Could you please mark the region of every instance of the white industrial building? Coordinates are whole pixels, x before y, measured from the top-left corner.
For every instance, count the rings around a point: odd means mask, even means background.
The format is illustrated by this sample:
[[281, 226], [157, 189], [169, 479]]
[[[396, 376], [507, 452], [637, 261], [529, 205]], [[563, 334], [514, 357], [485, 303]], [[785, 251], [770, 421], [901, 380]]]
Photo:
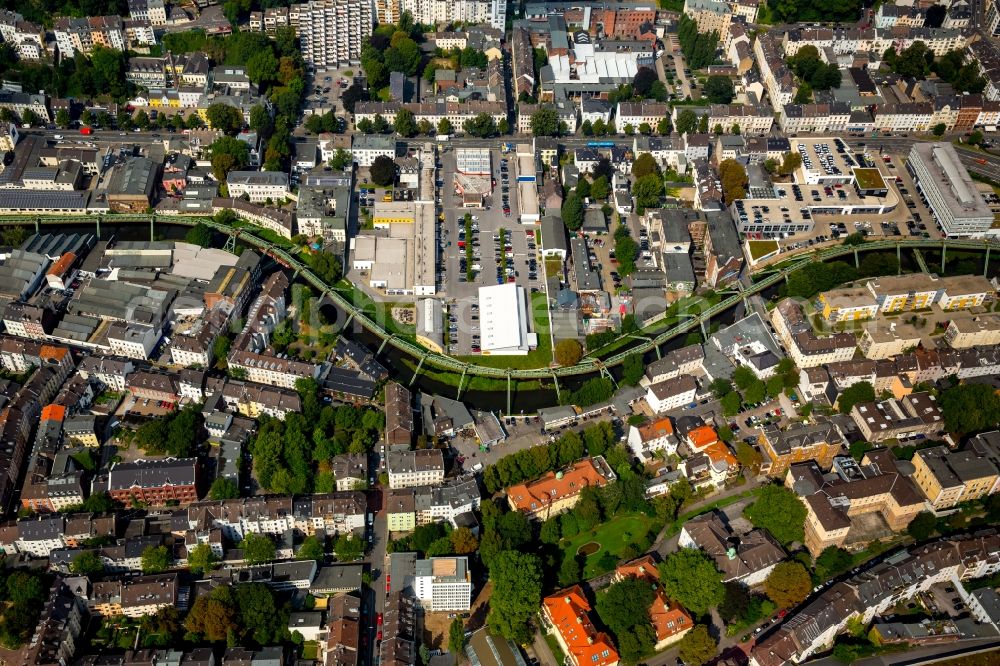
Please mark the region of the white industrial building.
[[931, 143], [917, 143], [912, 147], [907, 168], [914, 177], [917, 187], [923, 194], [935, 218], [939, 223], [947, 236], [980, 236], [991, 233], [994, 216], [966, 169], [961, 163], [954, 146], [945, 142]]
[[537, 348], [537, 333], [527, 331], [531, 315], [527, 305], [527, 295], [523, 287], [512, 283], [479, 288], [479, 300], [481, 316], [481, 350], [483, 355], [525, 355], [532, 349]]
[[491, 175], [491, 152], [490, 148], [456, 148], [456, 171], [460, 173], [471, 175]]

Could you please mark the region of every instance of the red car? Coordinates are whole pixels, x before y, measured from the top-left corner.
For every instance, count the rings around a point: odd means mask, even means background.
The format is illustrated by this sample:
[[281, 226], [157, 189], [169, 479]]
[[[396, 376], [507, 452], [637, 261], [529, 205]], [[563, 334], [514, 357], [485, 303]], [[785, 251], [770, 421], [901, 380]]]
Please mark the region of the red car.
[[383, 617], [382, 613], [378, 613], [377, 615], [376, 622], [377, 620], [377, 625], [382, 625], [383, 623]]
[[383, 635], [381, 630], [379, 630], [377, 634], [376, 639], [378, 641], [382, 641]]

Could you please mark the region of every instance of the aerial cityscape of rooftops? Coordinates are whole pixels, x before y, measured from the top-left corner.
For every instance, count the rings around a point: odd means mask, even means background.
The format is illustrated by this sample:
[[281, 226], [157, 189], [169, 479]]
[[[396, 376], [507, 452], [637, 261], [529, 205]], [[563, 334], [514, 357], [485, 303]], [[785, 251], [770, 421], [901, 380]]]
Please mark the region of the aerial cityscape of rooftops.
[[67, 0], [0, 3], [0, 666], [775, 666], [801, 664], [1000, 664], [1000, 0], [706, 0], [510, 2], [506, 0]]

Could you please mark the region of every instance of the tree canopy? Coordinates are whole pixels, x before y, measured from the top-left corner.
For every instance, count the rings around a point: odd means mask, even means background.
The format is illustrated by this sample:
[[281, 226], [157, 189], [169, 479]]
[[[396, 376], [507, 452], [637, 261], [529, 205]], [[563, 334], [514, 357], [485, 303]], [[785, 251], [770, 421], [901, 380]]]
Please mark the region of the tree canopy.
[[506, 638], [519, 643], [526, 643], [531, 640], [532, 632], [530, 622], [541, 606], [542, 575], [540, 562], [537, 556], [510, 550], [499, 552], [490, 567], [490, 579], [493, 584], [493, 589], [487, 621], [491, 630]]
[[274, 542], [267, 535], [251, 533], [246, 535], [239, 545], [243, 553], [244, 560], [249, 564], [261, 564], [274, 560], [276, 555], [276, 550]]
[[548, 107], [541, 107], [532, 114], [530, 119], [531, 131], [534, 136], [558, 136], [560, 128], [560, 120], [557, 112], [554, 108]]
[[806, 507], [794, 492], [782, 486], [772, 484], [762, 487], [756, 500], [744, 510], [744, 516], [756, 526], [767, 529], [774, 538], [786, 546], [794, 542], [802, 542], [804, 538], [804, 523], [806, 516]]
[[863, 381], [851, 385], [840, 394], [837, 401], [838, 409], [842, 414], [849, 414], [855, 405], [860, 403], [873, 402], [876, 398], [873, 385], [869, 382]]
[[959, 433], [971, 433], [989, 429], [995, 429], [1000, 422], [1000, 398], [990, 385], [983, 384], [957, 384], [942, 391], [938, 397], [938, 404], [943, 416], [945, 427], [948, 431]]
[[393, 159], [384, 155], [380, 155], [374, 159], [370, 169], [370, 176], [373, 183], [380, 186], [390, 186], [395, 182], [396, 172], [396, 165]]
[[687, 666], [703, 666], [716, 656], [717, 648], [717, 642], [709, 633], [705, 625], [697, 625], [682, 637], [678, 644], [678, 649], [680, 657]]
[[601, 619], [614, 635], [622, 659], [628, 662], [635, 662], [644, 654], [651, 651], [655, 643], [655, 639], [649, 619], [649, 611], [655, 596], [654, 591], [648, 583], [633, 577], [629, 577], [612, 585], [606, 590], [598, 594], [596, 608]]
[[735, 95], [735, 89], [732, 81], [728, 76], [716, 75], [710, 75], [703, 88], [703, 93], [711, 103], [718, 104], [727, 104], [731, 103]]
[[765, 581], [765, 590], [769, 598], [782, 608], [791, 608], [805, 599], [809, 594], [812, 588], [812, 580], [806, 568], [798, 561], [791, 560], [778, 563], [774, 568]]
[[667, 595], [695, 614], [702, 615], [723, 601], [724, 591], [721, 575], [716, 568], [714, 562], [700, 549], [682, 548], [670, 554], [659, 566], [660, 578]]

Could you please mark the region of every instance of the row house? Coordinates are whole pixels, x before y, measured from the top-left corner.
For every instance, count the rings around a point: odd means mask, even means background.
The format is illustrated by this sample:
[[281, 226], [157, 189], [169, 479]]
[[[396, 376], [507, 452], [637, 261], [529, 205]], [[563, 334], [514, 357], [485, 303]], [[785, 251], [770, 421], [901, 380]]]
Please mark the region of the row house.
[[161, 401], [175, 403], [179, 400], [179, 392], [176, 375], [146, 371], [139, 371], [128, 374], [125, 381], [126, 389], [135, 399]]
[[228, 358], [229, 367], [243, 371], [249, 381], [294, 390], [299, 379], [318, 378], [322, 369], [320, 365], [298, 361], [292, 359], [251, 352], [237, 349], [231, 352]]
[[816, 335], [810, 322], [806, 319], [800, 305], [792, 299], [783, 299], [771, 313], [771, 319], [776, 335], [784, 344], [790, 357], [800, 369], [810, 368], [853, 359], [857, 345], [855, 337], [848, 333], [839, 333], [821, 337]]
[[978, 535], [958, 537], [895, 552], [877, 563], [826, 589], [795, 612], [786, 616], [778, 628], [756, 644], [750, 654], [750, 666], [783, 666], [790, 663], [802, 663], [812, 655], [827, 649], [852, 619], [867, 624], [899, 603], [942, 583], [963, 581], [989, 575], [1000, 570], [1000, 558], [995, 557], [1000, 545], [1000, 537], [994, 531]]
[[45, 40], [45, 31], [42, 26], [25, 20], [21, 14], [7, 10], [0, 10], [0, 38], [12, 47], [20, 59], [37, 60], [46, 55]]
[[935, 398], [931, 393], [920, 392], [907, 394], [900, 401], [893, 398], [879, 402], [860, 403], [853, 406], [850, 415], [867, 442], [876, 442], [920, 435], [930, 436], [940, 432], [943, 427], [943, 420]]
[[78, 51], [88, 56], [96, 45], [125, 52], [129, 44], [126, 38], [122, 17], [110, 15], [79, 18], [60, 17], [56, 19], [53, 27], [58, 49], [62, 57], [73, 57]]
[[877, 131], [890, 133], [899, 132], [919, 132], [928, 131], [933, 125], [932, 120], [934, 112], [934, 105], [929, 102], [905, 102], [885, 104], [876, 109], [874, 125]]
[[[517, 132], [531, 133], [531, 119], [533, 114], [540, 109], [550, 109], [556, 112], [560, 125], [565, 124], [565, 133], [574, 134], [577, 129], [577, 117], [576, 105], [567, 101], [560, 100], [553, 102], [546, 102], [539, 104], [530, 104], [522, 103], [518, 104]], [[655, 130], [655, 123], [650, 126]], [[634, 125], [637, 130], [639, 125]]]
[[13, 374], [22, 374], [32, 368], [46, 367], [55, 373], [56, 381], [64, 382], [76, 368], [69, 349], [61, 345], [45, 344], [23, 339], [6, 336], [0, 336], [0, 365], [5, 370]]
[[795, 78], [785, 63], [785, 55], [788, 45], [783, 46], [773, 33], [764, 33], [759, 35], [754, 43], [753, 51], [763, 84], [767, 91], [770, 102], [776, 111], [791, 103], [796, 91]]
[[408, 532], [419, 526], [434, 522], [448, 522], [454, 527], [462, 526], [471, 512], [479, 507], [481, 499], [479, 489], [474, 477], [464, 477], [440, 486], [422, 486], [390, 490], [386, 497], [386, 507], [390, 532]]
[[107, 476], [106, 490], [114, 500], [127, 505], [135, 501], [159, 506], [171, 502], [189, 503], [197, 500], [199, 491], [201, 467], [197, 458], [168, 458], [160, 460], [140, 460], [129, 463], [116, 463]]
[[445, 468], [443, 454], [440, 449], [422, 449], [410, 451], [388, 451], [386, 458], [386, 467], [389, 479], [389, 487], [394, 489], [434, 484], [443, 481], [445, 473]]
[[670, 109], [668, 105], [661, 103], [649, 101], [641, 102], [619, 102], [616, 109], [616, 127], [619, 134], [625, 134], [625, 125], [631, 125], [637, 132], [643, 123], [655, 130], [660, 120], [670, 115]]
[[369, 102], [358, 102], [355, 109], [355, 123], [360, 122], [363, 118], [373, 122], [377, 114], [388, 120], [394, 119], [399, 110], [405, 108], [413, 112], [416, 121], [426, 120], [435, 126], [443, 119], [447, 118], [454, 128], [462, 128], [465, 121], [473, 119], [482, 112], [488, 114], [498, 123], [507, 118], [507, 108], [505, 102], [467, 101], [463, 103], [449, 102], [408, 103], [388, 102]]
[[973, 437], [961, 451], [953, 451], [942, 445], [917, 451], [911, 461], [916, 469], [911, 478], [927, 499], [935, 511], [945, 510], [962, 503], [976, 500], [996, 492], [1000, 487], [1000, 432], [993, 431]]
[[912, 27], [920, 27], [924, 25], [925, 15], [919, 8], [912, 6], [885, 4], [879, 6], [875, 14], [874, 21], [875, 28], [884, 29], [893, 27], [897, 25], [904, 25]]
[[78, 370], [80, 375], [89, 380], [93, 379], [101, 383], [109, 390], [123, 392], [127, 389], [126, 379], [134, 370], [133, 362], [126, 358], [118, 358], [96, 355], [88, 355], [81, 360]]
[[283, 420], [288, 413], [301, 412], [301, 398], [296, 391], [266, 384], [227, 379], [221, 390], [222, 399], [228, 409], [252, 418], [256, 418], [263, 414]]
[[111, 617], [123, 615], [130, 618], [137, 618], [154, 614], [164, 607], [177, 606], [180, 596], [180, 583], [178, 573], [168, 573], [94, 582], [88, 601], [92, 610], [100, 616]]
[[259, 497], [195, 503], [174, 515], [175, 530], [182, 532], [189, 530], [206, 531], [216, 528], [221, 529], [226, 538], [238, 542], [248, 534], [280, 535], [294, 529], [309, 536], [323, 530], [328, 534], [353, 533], [364, 529], [367, 509], [366, 495], [359, 491], [345, 491], [294, 498], [290, 496]]
[[757, 136], [770, 133], [774, 122], [773, 111], [765, 105], [735, 104], [714, 104], [709, 107], [708, 115], [710, 129], [721, 124], [725, 133], [732, 133], [735, 127], [739, 128], [741, 135]]
[[845, 102], [833, 102], [831, 103], [787, 104], [781, 107], [779, 117], [779, 123], [785, 134], [810, 133], [817, 133], [824, 134], [845, 132], [851, 119], [851, 107]]

